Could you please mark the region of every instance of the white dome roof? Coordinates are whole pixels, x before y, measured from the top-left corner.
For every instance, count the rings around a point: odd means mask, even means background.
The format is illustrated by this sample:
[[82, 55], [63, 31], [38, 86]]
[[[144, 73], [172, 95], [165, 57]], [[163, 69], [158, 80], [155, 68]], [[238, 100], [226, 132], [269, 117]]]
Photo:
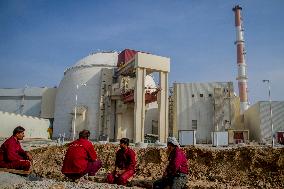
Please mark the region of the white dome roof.
[[75, 65], [74, 65], [67, 69], [64, 73], [65, 73], [70, 70], [75, 68], [90, 67], [96, 67], [100, 66], [105, 67], [115, 67], [117, 66], [118, 52], [97, 52], [99, 53], [94, 53], [87, 56], [76, 62]]
[[117, 62], [117, 58], [118, 54], [117, 52], [100, 52], [92, 54], [91, 54], [85, 57], [77, 62], [76, 62], [75, 66], [87, 65], [102, 64], [113, 66], [116, 66]]

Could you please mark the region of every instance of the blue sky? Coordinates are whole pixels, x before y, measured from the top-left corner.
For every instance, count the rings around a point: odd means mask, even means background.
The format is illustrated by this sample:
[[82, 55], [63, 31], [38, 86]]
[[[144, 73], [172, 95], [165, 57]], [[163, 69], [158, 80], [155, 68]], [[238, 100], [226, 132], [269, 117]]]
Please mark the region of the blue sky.
[[199, 82], [222, 81], [233, 81], [236, 88], [237, 67], [236, 62], [234, 15], [232, 9], [233, 5], [240, 4], [243, 8], [242, 14], [244, 19], [244, 24], [247, 56], [249, 97], [251, 103], [268, 98], [267, 85], [262, 83], [262, 79], [271, 79], [272, 96], [273, 100], [284, 100], [284, 10], [284, 0], [251, 0], [247, 1], [225, 0], [155, 0], [111, 0], [107, 1], [103, 0], [0, 0], [0, 88], [18, 88], [27, 86], [46, 86], [50, 87], [57, 86], [63, 76], [64, 70], [86, 55], [99, 50], [114, 50], [119, 51], [128, 48], [144, 51], [171, 58], [170, 82]]

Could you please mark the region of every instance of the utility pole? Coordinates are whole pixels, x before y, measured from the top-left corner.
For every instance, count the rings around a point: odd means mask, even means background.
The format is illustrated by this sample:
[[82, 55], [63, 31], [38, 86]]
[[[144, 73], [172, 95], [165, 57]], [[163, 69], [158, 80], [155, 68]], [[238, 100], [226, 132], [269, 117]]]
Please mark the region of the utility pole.
[[[77, 108], [78, 94], [79, 84], [76, 85], [75, 100], [75, 107], [74, 114], [74, 118], [73, 129], [72, 127], [73, 133], [72, 140], [74, 141], [76, 137], [76, 124], [77, 112]], [[81, 86], [86, 86], [86, 84], [84, 83], [82, 84], [79, 85]]]
[[270, 80], [263, 80], [264, 83], [268, 83], [268, 90], [269, 98], [270, 112], [270, 116], [271, 130], [272, 143], [272, 147], [274, 147], [274, 130], [273, 125], [272, 112], [272, 108], [271, 93], [270, 84]]

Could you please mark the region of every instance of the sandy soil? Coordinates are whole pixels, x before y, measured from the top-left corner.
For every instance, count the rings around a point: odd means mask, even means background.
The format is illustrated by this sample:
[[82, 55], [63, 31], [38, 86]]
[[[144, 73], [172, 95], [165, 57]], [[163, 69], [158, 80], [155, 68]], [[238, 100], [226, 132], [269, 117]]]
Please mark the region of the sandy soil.
[[[251, 146], [228, 148], [213, 148], [196, 146], [183, 148], [186, 154], [190, 168], [189, 178], [187, 184], [188, 188], [284, 188], [284, 148], [276, 148], [255, 146]], [[159, 148], [152, 147], [148, 148], [134, 148], [137, 154], [137, 171], [132, 183], [133, 185], [148, 188], [150, 187], [153, 181], [161, 176], [167, 164], [167, 154], [165, 148]], [[53, 179], [57, 181], [67, 181], [65, 177], [60, 172], [65, 152], [67, 148], [64, 146], [51, 146], [32, 150], [34, 161], [34, 173], [41, 177]], [[115, 152], [119, 145], [109, 144], [103, 145], [94, 145], [103, 164], [103, 169], [99, 172], [97, 177], [89, 179], [98, 182], [103, 182], [105, 177], [106, 172], [111, 171], [114, 167]]]
[[[244, 146], [224, 148], [217, 148], [202, 146], [192, 146], [183, 148], [187, 156], [190, 171], [187, 186], [189, 188], [284, 188], [284, 148], [274, 148], [262, 146]], [[33, 173], [42, 178], [42, 181], [31, 181], [27, 178], [16, 175], [0, 172], [0, 188], [26, 189], [27, 188], [51, 188], [55, 189], [64, 188], [125, 188], [125, 187], [114, 185], [103, 184], [106, 173], [114, 168], [115, 151], [118, 149], [118, 145], [110, 144], [100, 145], [98, 144], [94, 145], [98, 153], [99, 157], [103, 162], [103, 167], [96, 177], [87, 177], [78, 183], [70, 182], [60, 172], [63, 160], [67, 147], [65, 146], [55, 146], [54, 141], [29, 140], [22, 143], [25, 150], [30, 150], [34, 158], [33, 166], [34, 170]], [[167, 154], [165, 148], [159, 148], [152, 147], [148, 148], [134, 148], [137, 154], [137, 172], [131, 183], [134, 186], [146, 188], [150, 188], [153, 181], [161, 176], [167, 164]]]

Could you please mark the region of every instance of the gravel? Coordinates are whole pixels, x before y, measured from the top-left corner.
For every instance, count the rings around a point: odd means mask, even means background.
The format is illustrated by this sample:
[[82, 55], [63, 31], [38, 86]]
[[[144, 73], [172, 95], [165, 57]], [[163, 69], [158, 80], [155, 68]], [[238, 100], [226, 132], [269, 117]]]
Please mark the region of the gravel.
[[24, 177], [17, 175], [9, 173], [4, 172], [0, 172], [0, 188], [3, 189], [12, 189], [16, 188], [14, 186], [18, 184], [22, 184], [26, 183], [26, 181], [25, 177]]
[[90, 188], [99, 189], [117, 189], [134, 188], [138, 189], [138, 187], [128, 187], [120, 186], [113, 184], [100, 183], [96, 183], [91, 181], [83, 180], [85, 181], [73, 182], [59, 182], [54, 180], [48, 179], [49, 180], [37, 181], [32, 181], [16, 185], [15, 188], [16, 189], [61, 189], [92, 189]]
[[83, 179], [81, 179], [77, 182], [59, 181], [58, 181], [51, 179], [41, 179], [41, 181], [30, 181], [28, 177], [25, 177], [9, 173], [1, 172], [0, 173], [0, 189], [90, 189], [94, 188], [95, 189], [123, 189], [128, 188], [139, 189], [139, 187], [128, 187], [120, 186], [113, 184], [102, 183], [98, 183], [91, 181]]

